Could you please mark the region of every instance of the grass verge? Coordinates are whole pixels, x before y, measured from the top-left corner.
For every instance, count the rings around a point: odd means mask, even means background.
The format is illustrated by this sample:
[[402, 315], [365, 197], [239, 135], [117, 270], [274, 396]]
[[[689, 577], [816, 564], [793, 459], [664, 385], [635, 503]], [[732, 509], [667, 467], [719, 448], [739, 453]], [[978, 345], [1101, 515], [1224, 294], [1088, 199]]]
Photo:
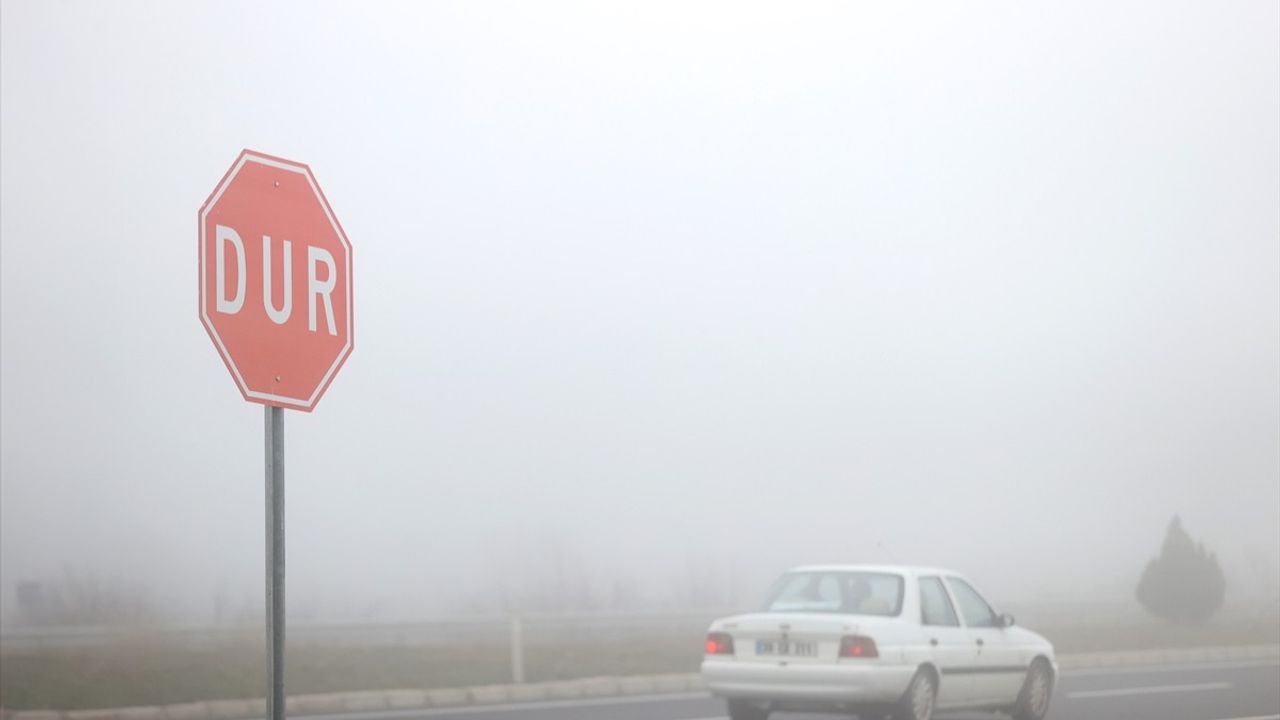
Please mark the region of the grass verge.
[[[244, 643], [196, 649], [141, 642], [99, 648], [4, 654], [0, 661], [0, 707], [11, 709], [86, 709], [261, 697], [265, 672], [262, 646]], [[290, 695], [379, 689], [452, 687], [510, 682], [509, 649], [505, 644], [359, 647], [318, 645], [291, 647], [287, 659], [287, 688]], [[701, 657], [701, 636], [682, 631], [648, 631], [635, 637], [565, 643], [539, 642], [527, 646], [525, 664], [530, 682], [594, 676], [695, 672]], [[1117, 625], [1064, 625], [1042, 629], [1060, 654], [1218, 645], [1280, 643], [1280, 617], [1260, 617], [1193, 627], [1171, 626], [1154, 622]]]

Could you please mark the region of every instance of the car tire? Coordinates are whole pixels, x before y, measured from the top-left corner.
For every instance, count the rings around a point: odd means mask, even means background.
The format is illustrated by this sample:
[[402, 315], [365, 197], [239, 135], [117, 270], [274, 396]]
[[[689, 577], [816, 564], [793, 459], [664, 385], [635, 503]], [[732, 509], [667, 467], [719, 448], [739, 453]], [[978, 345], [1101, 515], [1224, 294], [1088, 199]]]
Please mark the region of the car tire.
[[892, 716], [896, 720], [931, 720], [935, 707], [937, 692], [937, 684], [934, 674], [926, 670], [922, 669], [913, 677], [902, 697], [900, 698]]
[[1038, 659], [1032, 663], [1011, 713], [1014, 720], [1042, 720], [1047, 714], [1053, 690], [1053, 674], [1048, 663], [1042, 659]]
[[731, 720], [767, 720], [770, 713], [769, 710], [751, 702], [742, 700], [728, 700], [728, 715]]

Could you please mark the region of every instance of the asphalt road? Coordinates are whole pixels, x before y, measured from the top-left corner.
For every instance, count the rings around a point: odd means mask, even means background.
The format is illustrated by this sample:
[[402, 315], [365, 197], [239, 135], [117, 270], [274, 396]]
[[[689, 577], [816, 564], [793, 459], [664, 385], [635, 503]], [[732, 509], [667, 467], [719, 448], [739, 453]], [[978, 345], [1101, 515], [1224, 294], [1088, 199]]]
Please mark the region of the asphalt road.
[[[1266, 662], [1138, 668], [1070, 672], [1063, 675], [1057, 687], [1048, 720], [1280, 720], [1280, 662]], [[314, 720], [595, 720], [725, 720], [724, 704], [704, 694], [520, 704], [516, 705], [323, 716]], [[776, 713], [770, 720], [833, 720], [841, 716]], [[965, 713], [940, 715], [939, 720], [975, 720], [993, 715]]]

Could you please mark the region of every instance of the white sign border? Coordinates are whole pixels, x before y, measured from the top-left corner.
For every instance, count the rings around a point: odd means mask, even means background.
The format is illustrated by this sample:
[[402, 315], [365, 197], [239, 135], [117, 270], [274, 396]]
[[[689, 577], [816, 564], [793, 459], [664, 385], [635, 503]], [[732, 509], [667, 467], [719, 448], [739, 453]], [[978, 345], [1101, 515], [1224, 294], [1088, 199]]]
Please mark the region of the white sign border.
[[[353, 321], [353, 303], [352, 248], [308, 166], [257, 153], [246, 149], [199, 211], [199, 236], [200, 314], [202, 322], [246, 399], [311, 411], [352, 349], [354, 336]], [[345, 248], [346, 294], [346, 342], [309, 398], [302, 399], [256, 391], [249, 388], [207, 313], [208, 297], [206, 258], [207, 254], [207, 217], [231, 183], [248, 161], [303, 175], [324, 211], [327, 219]]]

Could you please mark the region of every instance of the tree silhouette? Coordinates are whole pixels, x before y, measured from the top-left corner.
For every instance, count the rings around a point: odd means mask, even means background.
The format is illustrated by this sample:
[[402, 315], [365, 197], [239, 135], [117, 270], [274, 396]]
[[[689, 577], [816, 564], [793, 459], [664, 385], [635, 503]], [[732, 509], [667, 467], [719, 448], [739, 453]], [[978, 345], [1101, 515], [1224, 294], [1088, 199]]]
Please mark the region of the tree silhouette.
[[1151, 614], [1171, 622], [1185, 624], [1205, 623], [1222, 605], [1225, 592], [1225, 579], [1215, 554], [1207, 552], [1203, 545], [1194, 541], [1183, 527], [1179, 516], [1174, 516], [1168, 527], [1160, 555], [1148, 563], [1137, 586], [1136, 598]]

